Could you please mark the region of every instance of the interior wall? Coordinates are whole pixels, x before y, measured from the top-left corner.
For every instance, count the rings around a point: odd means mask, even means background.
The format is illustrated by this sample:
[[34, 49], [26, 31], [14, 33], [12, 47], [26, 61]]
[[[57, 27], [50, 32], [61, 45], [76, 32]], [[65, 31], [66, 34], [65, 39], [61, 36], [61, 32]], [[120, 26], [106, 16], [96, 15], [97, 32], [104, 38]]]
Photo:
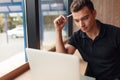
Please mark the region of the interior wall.
[[119, 27], [120, 27], [120, 0], [92, 0], [95, 8], [97, 12], [97, 19], [102, 20], [100, 21], [110, 24], [115, 25]]

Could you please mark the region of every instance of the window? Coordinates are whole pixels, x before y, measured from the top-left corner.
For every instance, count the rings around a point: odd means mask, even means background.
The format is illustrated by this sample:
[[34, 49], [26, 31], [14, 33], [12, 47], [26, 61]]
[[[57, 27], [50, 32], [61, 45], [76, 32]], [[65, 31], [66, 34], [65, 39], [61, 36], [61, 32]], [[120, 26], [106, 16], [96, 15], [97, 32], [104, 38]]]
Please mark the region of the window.
[[[53, 23], [55, 18], [59, 16], [60, 15], [67, 15], [67, 5], [66, 7], [68, 0], [51, 0], [45, 1], [47, 0], [41, 0], [41, 4], [39, 5], [41, 5], [42, 17], [44, 17], [39, 20], [43, 22], [41, 23], [43, 23], [41, 27], [42, 27], [40, 32], [42, 32], [41, 35], [41, 45], [42, 43], [41, 48], [42, 49], [43, 49], [47, 50], [54, 46], [55, 44], [55, 28]], [[65, 25], [64, 30], [63, 28], [62, 33], [63, 39], [64, 39], [68, 37], [67, 33], [68, 29], [67, 30], [68, 26], [67, 28], [68, 25]]]
[[25, 25], [23, 19], [24, 19], [23, 15], [24, 10], [22, 9], [24, 9], [22, 4], [23, 4], [22, 0], [4, 0], [6, 1], [2, 0], [4, 1], [0, 1], [0, 50], [1, 54], [0, 57], [0, 76], [1, 76], [9, 72], [10, 71], [11, 71], [25, 63], [25, 54], [24, 50], [25, 46], [24, 29], [25, 28], [24, 25]]
[[[23, 47], [23, 54], [25, 54], [24, 49], [26, 46], [27, 44], [27, 47], [32, 48], [40, 49], [40, 46], [43, 46], [41, 42], [42, 41], [43, 41], [47, 38], [45, 37], [44, 37], [45, 33], [45, 32], [46, 31], [42, 32], [43, 30], [47, 30], [49, 29], [54, 32], [54, 27], [52, 27], [53, 25], [53, 21], [50, 21], [53, 20], [59, 15], [62, 14], [67, 14], [67, 6], [69, 5], [66, 3], [72, 0], [53, 0], [48, 2], [45, 0], [24, 0], [26, 1], [26, 17], [25, 15], [26, 19], [26, 26], [27, 28], [24, 27], [23, 29], [24, 31], [24, 38], [19, 38], [22, 39], [23, 41], [23, 45], [25, 45], [21, 47]], [[63, 37], [66, 38], [67, 36], [66, 32], [70, 32], [69, 31], [66, 26], [63, 32]], [[24, 63], [25, 61], [25, 55], [23, 55], [22, 55], [20, 59], [18, 60], [21, 60], [16, 62], [20, 62], [22, 59]], [[17, 60], [15, 59], [11, 58], [9, 59], [11, 63], [12, 63]], [[46, 26], [47, 25], [51, 27], [42, 28], [44, 27], [40, 25], [45, 25], [41, 22], [44, 22]], [[17, 40], [18, 38], [13, 36], [9, 38]], [[51, 19], [47, 22], [45, 21], [49, 16], [50, 18]], [[23, 27], [25, 24], [25, 20], [22, 21]], [[7, 30], [5, 34], [7, 35], [6, 37], [8, 36], [7, 33], [8, 35]], [[49, 8], [45, 8], [46, 6], [50, 6]], [[15, 20], [19, 20], [16, 18], [12, 19]], [[39, 9], [39, 5], [41, 6], [41, 9]], [[58, 7], [56, 8], [55, 9], [57, 3]], [[16, 50], [17, 47], [14, 47], [16, 48], [12, 50]], [[5, 40], [9, 42], [9, 39]], [[40, 1], [40, 4], [38, 5], [39, 1]], [[27, 35], [26, 34], [25, 31], [27, 31]], [[17, 58], [17, 56], [13, 56], [16, 58]], [[4, 63], [7, 65], [10, 65], [6, 63]], [[14, 28], [17, 28], [15, 25]], [[7, 29], [8, 29], [8, 27], [4, 28]], [[46, 38], [44, 40], [43, 37]], [[12, 1], [15, 2], [15, 1], [16, 0]], [[41, 1], [43, 2], [41, 4]], [[24, 16], [21, 17], [24, 18]], [[10, 28], [11, 30], [13, 29], [11, 28]], [[26, 35], [27, 37], [27, 38], [26, 40]], [[16, 9], [19, 10], [21, 9]], [[6, 18], [7, 20], [7, 15]], [[48, 23], [49, 22], [50, 22], [50, 24]], [[53, 35], [55, 38], [54, 34]], [[44, 49], [46, 48], [41, 48]], [[27, 66], [28, 68], [28, 63]], [[9, 69], [12, 70], [14, 69]], [[15, 10], [14, 8], [13, 10]], [[15, 42], [17, 42], [16, 40]], [[19, 54], [18, 56], [20, 56]], [[13, 42], [14, 44], [14, 41]], [[53, 44], [52, 45], [53, 47]]]
[[[27, 27], [28, 45], [29, 48], [43, 49], [47, 50], [53, 46], [55, 45], [55, 30], [53, 22], [54, 19], [60, 15], [70, 14], [70, 12], [67, 6], [68, 6], [69, 1], [71, 2], [71, 0], [36, 0], [37, 1], [29, 0], [31, 1], [27, 0], [26, 0], [26, 4], [27, 8], [26, 6], [27, 11], [26, 13], [27, 19], [26, 17], [27, 23]], [[65, 28], [63, 30], [63, 37], [66, 38], [68, 37], [69, 31], [71, 29], [72, 29], [72, 24], [67, 24]], [[71, 23], [73, 22], [68, 21]], [[70, 31], [72, 32], [72, 30]], [[70, 27], [67, 27], [68, 26]]]

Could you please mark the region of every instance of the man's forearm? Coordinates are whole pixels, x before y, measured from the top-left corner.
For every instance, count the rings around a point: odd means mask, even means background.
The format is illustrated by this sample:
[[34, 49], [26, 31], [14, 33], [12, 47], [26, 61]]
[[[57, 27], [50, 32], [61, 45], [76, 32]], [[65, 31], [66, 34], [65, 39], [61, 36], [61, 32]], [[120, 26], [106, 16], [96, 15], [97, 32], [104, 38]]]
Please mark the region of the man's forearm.
[[65, 48], [62, 37], [62, 30], [61, 32], [57, 31], [56, 32], [56, 52], [67, 53], [67, 50]]

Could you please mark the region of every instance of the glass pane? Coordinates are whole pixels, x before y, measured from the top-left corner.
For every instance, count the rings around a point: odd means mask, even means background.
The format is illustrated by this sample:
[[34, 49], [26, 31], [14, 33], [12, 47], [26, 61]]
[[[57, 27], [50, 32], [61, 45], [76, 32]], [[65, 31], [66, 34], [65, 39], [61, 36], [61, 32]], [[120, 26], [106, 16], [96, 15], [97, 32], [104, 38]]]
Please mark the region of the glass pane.
[[5, 73], [14, 69], [25, 63], [25, 59], [24, 44], [24, 33], [23, 22], [22, 18], [23, 19], [22, 15], [24, 14], [21, 13], [12, 13], [8, 14], [0, 14], [0, 54], [1, 52], [0, 59], [0, 77], [1, 75], [1, 74]]
[[[42, 25], [43, 29], [42, 31], [43, 33], [43, 40], [41, 48], [46, 50], [47, 48], [47, 50], [54, 46], [55, 44], [55, 30], [53, 22], [55, 18], [59, 16], [59, 15], [63, 15], [67, 14], [67, 9], [66, 4], [67, 6], [66, 2], [67, 4], [67, 0], [42, 0], [42, 5], [41, 3], [42, 8], [43, 24], [42, 23], [43, 27]], [[67, 25], [66, 25], [62, 32], [63, 34], [63, 38], [66, 38], [67, 36]]]

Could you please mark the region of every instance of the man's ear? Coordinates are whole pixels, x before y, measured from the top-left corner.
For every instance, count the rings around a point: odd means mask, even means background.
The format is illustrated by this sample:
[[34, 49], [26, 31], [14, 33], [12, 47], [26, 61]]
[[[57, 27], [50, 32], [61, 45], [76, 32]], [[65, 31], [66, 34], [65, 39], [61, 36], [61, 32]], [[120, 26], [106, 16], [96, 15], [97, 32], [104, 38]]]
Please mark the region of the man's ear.
[[93, 12], [94, 17], [98, 16], [97, 15], [97, 13], [95, 9]]

